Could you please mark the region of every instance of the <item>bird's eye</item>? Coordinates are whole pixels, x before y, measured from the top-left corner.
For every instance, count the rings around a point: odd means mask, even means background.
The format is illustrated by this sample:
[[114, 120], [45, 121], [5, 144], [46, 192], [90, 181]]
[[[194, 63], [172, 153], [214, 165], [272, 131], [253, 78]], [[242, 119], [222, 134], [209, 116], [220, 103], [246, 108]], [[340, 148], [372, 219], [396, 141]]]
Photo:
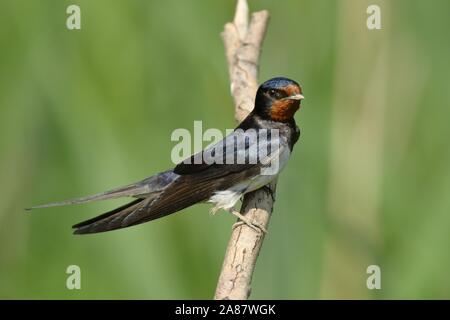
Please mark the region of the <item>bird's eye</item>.
[[269, 95], [273, 97], [278, 99], [279, 98], [281, 97], [280, 93], [276, 90], [272, 89], [270, 90], [269, 91]]

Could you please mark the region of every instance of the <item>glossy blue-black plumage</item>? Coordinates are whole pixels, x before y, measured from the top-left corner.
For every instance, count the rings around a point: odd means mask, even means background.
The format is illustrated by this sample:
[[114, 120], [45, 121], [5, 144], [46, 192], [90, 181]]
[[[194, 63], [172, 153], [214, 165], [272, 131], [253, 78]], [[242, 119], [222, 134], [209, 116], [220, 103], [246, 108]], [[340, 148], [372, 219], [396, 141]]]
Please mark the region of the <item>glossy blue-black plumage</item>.
[[280, 89], [286, 87], [290, 85], [294, 85], [299, 86], [299, 84], [295, 81], [288, 78], [282, 77], [276, 77], [268, 80], [262, 84], [260, 86], [258, 91], [266, 90], [271, 89]]

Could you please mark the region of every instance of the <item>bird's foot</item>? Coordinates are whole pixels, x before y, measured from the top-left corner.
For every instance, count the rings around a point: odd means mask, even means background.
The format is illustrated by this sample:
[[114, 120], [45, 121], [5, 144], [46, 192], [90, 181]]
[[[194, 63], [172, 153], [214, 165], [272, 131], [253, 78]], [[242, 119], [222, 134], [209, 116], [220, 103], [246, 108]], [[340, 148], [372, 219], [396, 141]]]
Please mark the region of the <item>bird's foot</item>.
[[262, 226], [253, 222], [248, 218], [241, 214], [241, 213], [234, 209], [230, 210], [230, 214], [231, 213], [237, 217], [240, 221], [236, 222], [233, 226], [233, 229], [239, 226], [244, 224], [256, 231], [256, 232], [261, 233], [267, 234], [267, 230]]

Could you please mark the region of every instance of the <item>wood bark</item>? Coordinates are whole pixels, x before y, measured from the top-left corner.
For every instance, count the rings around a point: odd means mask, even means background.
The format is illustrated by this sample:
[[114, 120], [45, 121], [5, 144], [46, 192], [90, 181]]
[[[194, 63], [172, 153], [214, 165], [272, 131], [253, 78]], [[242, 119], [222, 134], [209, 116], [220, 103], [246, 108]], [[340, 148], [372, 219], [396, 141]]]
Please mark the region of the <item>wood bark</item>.
[[[224, 30], [221, 35], [224, 43], [231, 86], [231, 92], [235, 105], [235, 117], [238, 122], [242, 121], [254, 107], [254, 101], [258, 85], [258, 73], [261, 48], [269, 21], [269, 14], [266, 10], [252, 13], [249, 20], [249, 12], [247, 0], [238, 0], [233, 22], [225, 23]], [[232, 234], [226, 252], [221, 272], [214, 297], [217, 300], [234, 299], [247, 299], [251, 292], [251, 282], [256, 263], [264, 238], [264, 233], [256, 231], [245, 224], [238, 223], [233, 226]], [[262, 226], [267, 230], [275, 199], [276, 181], [266, 187], [244, 195], [241, 213], [247, 217], [256, 224]]]

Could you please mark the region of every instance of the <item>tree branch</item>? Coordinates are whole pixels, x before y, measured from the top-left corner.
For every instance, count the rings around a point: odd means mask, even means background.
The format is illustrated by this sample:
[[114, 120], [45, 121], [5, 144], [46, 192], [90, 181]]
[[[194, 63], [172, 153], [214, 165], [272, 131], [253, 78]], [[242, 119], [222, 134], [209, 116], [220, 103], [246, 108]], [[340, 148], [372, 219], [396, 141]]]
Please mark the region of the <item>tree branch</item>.
[[[269, 15], [267, 11], [254, 12], [248, 22], [249, 14], [247, 0], [238, 0], [234, 21], [226, 24], [221, 35], [225, 46], [231, 85], [231, 92], [235, 105], [235, 117], [238, 122], [242, 121], [254, 107], [254, 100], [258, 86], [258, 71], [261, 48], [269, 20]], [[215, 294], [215, 300], [232, 299], [247, 299], [251, 291], [251, 282], [254, 269], [264, 237], [264, 233], [259, 233], [244, 224], [234, 224]], [[240, 212], [256, 224], [260, 225], [267, 229], [273, 207], [276, 182], [272, 182], [267, 188], [260, 189], [245, 195]]]

